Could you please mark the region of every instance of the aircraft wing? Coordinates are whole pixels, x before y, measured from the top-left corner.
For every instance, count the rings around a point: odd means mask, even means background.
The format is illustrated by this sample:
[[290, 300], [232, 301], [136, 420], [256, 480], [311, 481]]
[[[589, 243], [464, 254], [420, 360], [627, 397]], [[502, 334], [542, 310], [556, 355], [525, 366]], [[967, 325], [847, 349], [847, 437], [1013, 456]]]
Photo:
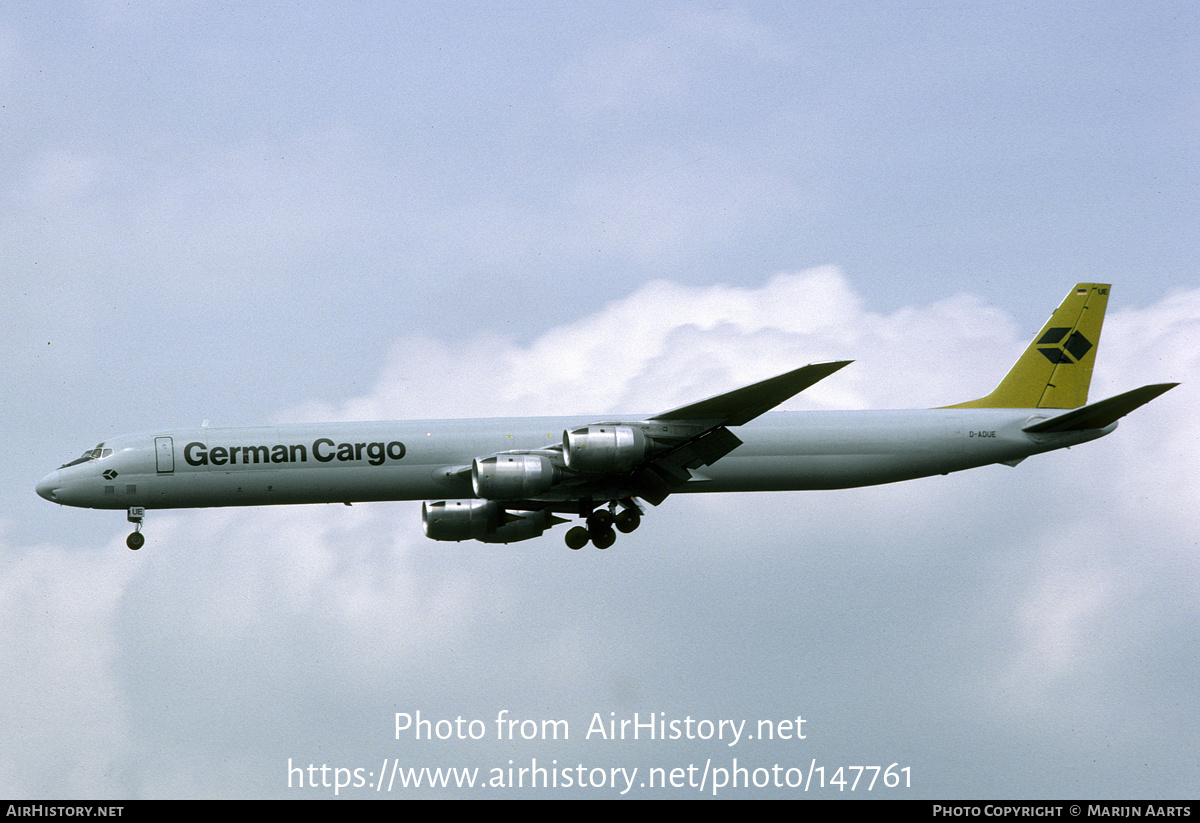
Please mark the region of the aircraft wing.
[[811, 364], [781, 375], [694, 403], [677, 408], [654, 416], [653, 420], [718, 420], [720, 425], [731, 426], [743, 425], [824, 378], [848, 365], [854, 361], [836, 361], [825, 363]]
[[811, 364], [781, 375], [656, 415], [650, 419], [649, 424], [693, 424], [698, 431], [664, 452], [660, 452], [634, 468], [630, 481], [635, 495], [657, 506], [674, 490], [691, 479], [691, 471], [715, 462], [743, 443], [728, 427], [743, 425], [853, 361], [837, 361], [827, 363]]

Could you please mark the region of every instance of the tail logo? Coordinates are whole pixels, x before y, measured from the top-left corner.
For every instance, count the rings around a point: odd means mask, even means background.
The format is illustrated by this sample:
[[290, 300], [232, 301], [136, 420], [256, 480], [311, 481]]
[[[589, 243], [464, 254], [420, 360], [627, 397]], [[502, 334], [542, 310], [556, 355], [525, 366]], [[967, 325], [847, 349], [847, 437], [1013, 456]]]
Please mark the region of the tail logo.
[[1037, 342], [1038, 349], [1051, 363], [1056, 364], [1066, 363], [1071, 364], [1077, 363], [1093, 348], [1093, 344], [1084, 335], [1077, 331], [1072, 332], [1070, 328], [1064, 327], [1050, 328]]

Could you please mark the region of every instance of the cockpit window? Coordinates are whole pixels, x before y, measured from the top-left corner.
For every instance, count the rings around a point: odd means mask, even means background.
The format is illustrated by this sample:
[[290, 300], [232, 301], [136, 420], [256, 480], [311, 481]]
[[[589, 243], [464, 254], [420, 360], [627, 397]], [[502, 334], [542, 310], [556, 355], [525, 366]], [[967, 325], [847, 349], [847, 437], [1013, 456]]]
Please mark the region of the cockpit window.
[[85, 451], [80, 457], [61, 466], [58, 468], [64, 468], [75, 465], [109, 456], [112, 452], [112, 448], [105, 448], [103, 442], [93, 449]]

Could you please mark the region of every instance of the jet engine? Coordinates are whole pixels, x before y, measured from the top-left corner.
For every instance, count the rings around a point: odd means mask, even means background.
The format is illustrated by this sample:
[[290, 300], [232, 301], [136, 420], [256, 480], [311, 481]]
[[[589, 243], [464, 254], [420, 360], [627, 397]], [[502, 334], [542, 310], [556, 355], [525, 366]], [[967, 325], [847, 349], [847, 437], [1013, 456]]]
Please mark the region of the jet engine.
[[422, 507], [422, 519], [426, 536], [438, 541], [459, 541], [472, 539], [487, 543], [511, 543], [538, 537], [556, 523], [565, 522], [546, 511], [524, 512], [507, 512], [497, 502], [489, 500], [469, 499], [470, 500], [426, 501]]
[[479, 497], [491, 500], [519, 500], [533, 498], [549, 489], [556, 480], [555, 466], [547, 457], [541, 455], [500, 454], [473, 460], [471, 473], [473, 489]]
[[620, 425], [593, 425], [571, 431], [564, 431], [563, 444], [566, 465], [573, 470], [585, 473], [605, 473], [630, 469], [646, 456], [648, 449], [647, 439], [639, 427]]

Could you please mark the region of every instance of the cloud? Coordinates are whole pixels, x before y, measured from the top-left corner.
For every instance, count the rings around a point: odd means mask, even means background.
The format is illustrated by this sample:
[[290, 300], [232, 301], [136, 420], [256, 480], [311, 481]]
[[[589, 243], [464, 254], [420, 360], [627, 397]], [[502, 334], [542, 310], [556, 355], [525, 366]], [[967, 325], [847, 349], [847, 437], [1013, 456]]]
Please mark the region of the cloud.
[[539, 415], [569, 413], [651, 412], [663, 410], [787, 371], [805, 363], [857, 357], [856, 364], [785, 404], [790, 408], [872, 408], [933, 406], [977, 397], [989, 391], [1028, 341], [1002, 314], [963, 294], [921, 309], [907, 308], [888, 316], [873, 315], [837, 268], [824, 267], [776, 275], [759, 288], [728, 286], [693, 287], [664, 281], [650, 282], [627, 297], [600, 302], [592, 315], [551, 329], [525, 345], [497, 336], [476, 337], [453, 346], [427, 336], [408, 337], [394, 345], [382, 374], [370, 392], [337, 406], [320, 405], [284, 412], [280, 420], [336, 420]]
[[[429, 717], [566, 717], [580, 736], [595, 711], [763, 717], [810, 713], [814, 738], [787, 753], [758, 742], [733, 752], [746, 762], [778, 757], [856, 762], [867, 756], [914, 762], [921, 797], [954, 792], [963, 754], [939, 743], [937, 729], [958, 728], [974, 741], [968, 764], [1001, 780], [1031, 726], [1053, 731], [1035, 747], [1048, 775], [1026, 791], [1134, 795], [1161, 785], [1153, 765], [1189, 752], [1193, 680], [1187, 677], [1197, 625], [1197, 529], [1183, 498], [1194, 487], [1197, 429], [1182, 387], [1132, 415], [1111, 438], [1023, 463], [886, 487], [839, 492], [672, 497], [610, 551], [567, 552], [558, 533], [510, 547], [427, 542], [414, 503], [151, 513], [146, 549], [128, 553], [117, 535], [97, 547], [6, 547], [1, 645], [6, 660], [22, 662], [5, 683], [0, 779], [8, 794], [31, 796], [287, 796], [287, 759], [360, 765], [399, 755], [416, 765], [491, 764], [530, 757], [649, 766], [728, 754], [705, 744], [599, 746], [594, 740], [540, 745], [397, 742], [389, 725], [394, 712], [420, 709]], [[651, 283], [529, 341], [480, 336], [458, 344], [421, 336], [399, 340], [370, 393], [340, 403], [285, 410], [280, 419], [631, 411], [668, 408], [815, 360], [857, 355], [859, 361], [788, 403], [789, 408], [929, 406], [983, 394], [1002, 374], [1044, 316], [1009, 318], [967, 294], [883, 314], [836, 268], [779, 274], [756, 288]], [[1192, 291], [1110, 317], [1102, 352], [1103, 383], [1119, 389], [1182, 376], [1158, 365], [1190, 369], [1200, 355], [1200, 293]], [[1116, 714], [1145, 721], [1145, 730], [1120, 754], [1070, 737], [1069, 725], [1106, 723]], [[1164, 362], [1116, 355], [1135, 339]], [[1059, 765], [1081, 758], [1090, 766], [1066, 785]], [[1126, 756], [1140, 756], [1151, 768], [1127, 770]], [[994, 794], [1005, 784], [985, 781], [979, 791]], [[113, 525], [94, 512], [99, 531]]]

